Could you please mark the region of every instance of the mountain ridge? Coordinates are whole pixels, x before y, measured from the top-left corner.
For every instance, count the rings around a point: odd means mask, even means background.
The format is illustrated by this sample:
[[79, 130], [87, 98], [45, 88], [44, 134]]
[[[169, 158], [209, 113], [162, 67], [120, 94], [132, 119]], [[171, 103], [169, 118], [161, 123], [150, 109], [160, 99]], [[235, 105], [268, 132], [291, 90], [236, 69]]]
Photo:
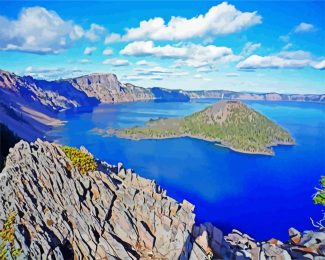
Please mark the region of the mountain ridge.
[[[6, 125], [17, 134], [26, 140], [33, 140], [44, 135], [49, 129], [65, 123], [57, 119], [57, 113], [62, 110], [71, 109], [82, 107], [95, 106], [101, 103], [119, 103], [124, 102], [147, 101], [153, 100], [157, 102], [188, 102], [192, 99], [201, 98], [216, 98], [221, 99], [254, 100], [293, 101], [306, 102], [325, 102], [325, 94], [308, 94], [304, 95], [292, 94], [264, 93], [265, 94], [249, 93], [245, 93], [223, 90], [193, 91], [175, 90], [157, 87], [145, 88], [128, 83], [122, 84], [116, 75], [111, 73], [95, 73], [74, 78], [51, 81], [36, 79], [30, 76], [20, 76], [13, 73], [0, 69], [0, 111], [1, 109], [0, 121]], [[28, 129], [27, 133], [24, 129]]]

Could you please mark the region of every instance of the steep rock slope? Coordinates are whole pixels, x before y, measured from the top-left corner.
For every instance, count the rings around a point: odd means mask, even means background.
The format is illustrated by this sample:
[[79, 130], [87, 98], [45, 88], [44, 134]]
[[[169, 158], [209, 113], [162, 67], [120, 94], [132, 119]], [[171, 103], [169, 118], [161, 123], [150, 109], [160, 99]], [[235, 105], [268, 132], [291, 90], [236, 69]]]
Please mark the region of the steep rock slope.
[[12, 210], [18, 213], [17, 217], [18, 227], [15, 234], [19, 247], [23, 249], [23, 254], [35, 259], [52, 256], [58, 259], [68, 259], [73, 255], [80, 258], [87, 258], [91, 255], [98, 260], [110, 256], [120, 259], [129, 259], [148, 258], [153, 255], [168, 259], [174, 259], [181, 254], [186, 243], [194, 222], [193, 206], [185, 200], [181, 205], [171, 198], [152, 181], [140, 177], [129, 170], [125, 171], [121, 165], [117, 168], [101, 163], [99, 167], [102, 171], [95, 171], [88, 175], [83, 175], [76, 169], [58, 146], [40, 140], [31, 144], [22, 141], [14, 147], [7, 159], [6, 167], [0, 175], [0, 219], [5, 219], [5, 214]]
[[43, 80], [38, 80], [29, 76], [25, 77], [21, 77], [15, 74], [6, 71], [0, 70], [0, 93], [7, 98], [7, 103], [13, 103], [18, 102], [27, 103], [41, 111], [48, 112], [57, 111], [63, 109], [92, 104], [92, 101], [82, 92], [77, 90], [70, 85], [56, 85], [55, 82], [51, 82]]
[[[98, 161], [98, 170], [82, 175], [62, 151], [60, 146], [38, 140], [34, 143], [20, 142], [11, 150], [6, 162], [6, 166], [0, 174], [0, 231], [4, 229], [4, 223], [11, 211], [17, 213], [13, 243], [5, 246], [21, 249], [21, 259], [28, 259], [189, 259], [194, 260], [213, 259], [322, 259], [325, 255], [325, 231], [306, 231], [301, 233], [294, 229], [289, 230], [290, 240], [286, 243], [273, 239], [261, 243], [235, 229], [225, 237], [219, 229], [208, 223], [194, 226], [193, 205], [186, 201], [179, 203], [166, 195], [166, 191], [162, 190], [155, 182], [141, 177], [130, 170], [125, 170], [122, 165], [112, 166], [104, 162]], [[81, 152], [90, 154], [85, 148], [81, 148]], [[0, 247], [4, 244], [0, 235]], [[12, 259], [8, 253], [7, 258]]]
[[118, 81], [116, 74], [106, 73], [97, 73], [66, 80], [63, 80], [70, 82], [75, 88], [84, 92], [90, 97], [95, 97], [103, 103], [114, 103], [136, 101], [141, 101], [150, 100], [154, 98], [153, 94], [147, 89], [140, 87], [135, 86], [131, 84], [125, 84], [125, 85]]
[[70, 84], [56, 84], [58, 83], [33, 79], [32, 77], [22, 77], [6, 71], [0, 70], [0, 123], [5, 124], [8, 128], [16, 133], [20, 137], [26, 140], [34, 140], [38, 137], [43, 137], [44, 133], [53, 127], [64, 123], [56, 118], [56, 112], [62, 109], [65, 109], [94, 104], [98, 104], [97, 100], [88, 98], [86, 94], [76, 89]]

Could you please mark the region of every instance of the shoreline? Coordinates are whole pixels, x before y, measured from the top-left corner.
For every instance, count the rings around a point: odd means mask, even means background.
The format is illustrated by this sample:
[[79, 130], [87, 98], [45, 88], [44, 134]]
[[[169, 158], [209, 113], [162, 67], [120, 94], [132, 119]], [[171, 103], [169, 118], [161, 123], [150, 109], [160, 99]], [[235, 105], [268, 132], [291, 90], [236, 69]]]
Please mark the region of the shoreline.
[[233, 146], [229, 145], [223, 141], [204, 137], [188, 135], [187, 134], [179, 135], [164, 137], [134, 137], [126, 135], [119, 133], [119, 131], [115, 129], [109, 129], [107, 130], [96, 128], [90, 130], [95, 133], [104, 137], [109, 137], [114, 136], [118, 138], [128, 139], [131, 140], [135, 141], [148, 140], [155, 140], [172, 139], [183, 138], [185, 137], [195, 139], [212, 143], [217, 146], [221, 147], [226, 148], [235, 152], [241, 153], [243, 154], [258, 155], [271, 156], [275, 156], [275, 154], [272, 148], [278, 146], [282, 145], [287, 146], [291, 146], [296, 145], [296, 142], [290, 143], [273, 143], [266, 146], [266, 149], [269, 149], [269, 152], [265, 151], [247, 151], [233, 147]]

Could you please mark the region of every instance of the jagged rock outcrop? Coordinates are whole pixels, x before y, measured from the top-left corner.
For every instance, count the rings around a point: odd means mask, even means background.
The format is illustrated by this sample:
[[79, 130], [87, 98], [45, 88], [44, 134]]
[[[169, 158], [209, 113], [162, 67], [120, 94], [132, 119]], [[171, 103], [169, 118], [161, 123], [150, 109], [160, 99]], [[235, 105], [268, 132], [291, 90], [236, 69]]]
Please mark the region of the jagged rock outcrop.
[[99, 170], [86, 175], [80, 174], [61, 150], [59, 146], [38, 140], [34, 143], [20, 142], [11, 150], [6, 162], [6, 166], [0, 176], [0, 219], [4, 220], [7, 213], [12, 210], [17, 212], [17, 228], [15, 234], [17, 246], [23, 249], [23, 254], [34, 259], [53, 257], [57, 259], [69, 259], [72, 255], [79, 258], [107, 259], [104, 257], [114, 257], [118, 259], [158, 258], [163, 259], [176, 259], [184, 250], [188, 241], [194, 222], [193, 206], [188, 202], [178, 203], [167, 195], [154, 181], [145, 179], [137, 175], [130, 170], [125, 170], [121, 165], [114, 167], [104, 163], [100, 163]]
[[[4, 170], [0, 174], [0, 231], [9, 212], [16, 212], [15, 246], [22, 249], [21, 259], [183, 259], [199, 260], [207, 259], [325, 259], [325, 231], [307, 231], [301, 233], [293, 228], [288, 231], [292, 239], [286, 243], [273, 239], [261, 243], [236, 230], [226, 236], [210, 223], [194, 225], [194, 206], [185, 200], [181, 204], [169, 197], [154, 181], [143, 178], [119, 164], [115, 167], [99, 160], [97, 170], [86, 174], [81, 174], [68, 158], [58, 145], [37, 140], [34, 144], [21, 141], [10, 150]], [[83, 146], [80, 150], [84, 153], [90, 154]]]
[[96, 73], [75, 78], [67, 80], [77, 89], [82, 91], [86, 93], [90, 97], [95, 97], [103, 103], [115, 103], [135, 101], [139, 101], [152, 100], [154, 97], [150, 90], [130, 84], [123, 84], [119, 82], [115, 74], [107, 73]]

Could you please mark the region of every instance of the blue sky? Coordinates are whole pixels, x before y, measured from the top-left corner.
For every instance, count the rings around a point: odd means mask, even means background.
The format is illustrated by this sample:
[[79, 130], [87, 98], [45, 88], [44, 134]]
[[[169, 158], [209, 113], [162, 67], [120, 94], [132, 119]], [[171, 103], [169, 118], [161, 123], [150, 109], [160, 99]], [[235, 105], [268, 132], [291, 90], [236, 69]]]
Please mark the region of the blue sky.
[[28, 74], [35, 77], [51, 79], [66, 78], [96, 72], [111, 72], [116, 74], [122, 82], [127, 82], [146, 87], [158, 86], [169, 88], [196, 89], [226, 89], [242, 91], [294, 93], [325, 93], [325, 15], [325, 2], [299, 1], [254, 1], [250, 2], [238, 1], [223, 2], [219, 1], [111, 1], [39, 1], [35, 2], [21, 1], [0, 1], [0, 68], [22, 75]]

